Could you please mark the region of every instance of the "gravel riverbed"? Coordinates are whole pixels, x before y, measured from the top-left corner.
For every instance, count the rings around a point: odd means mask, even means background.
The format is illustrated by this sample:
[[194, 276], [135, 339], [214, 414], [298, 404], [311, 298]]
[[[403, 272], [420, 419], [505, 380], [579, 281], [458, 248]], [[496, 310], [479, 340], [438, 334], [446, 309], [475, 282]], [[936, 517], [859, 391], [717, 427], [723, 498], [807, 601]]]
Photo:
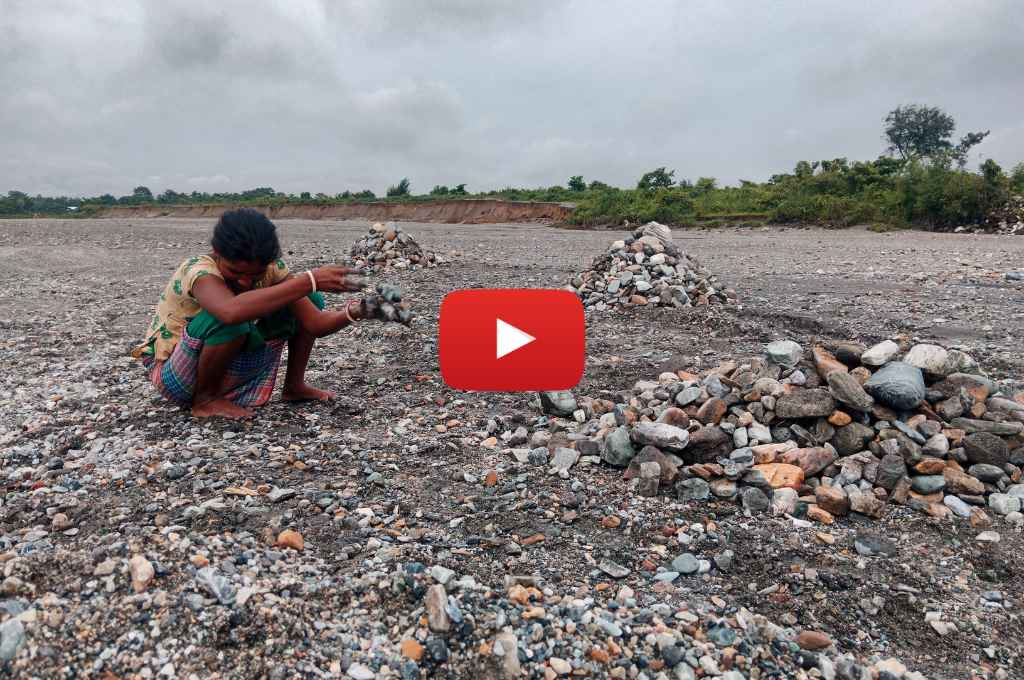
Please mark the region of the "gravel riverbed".
[[[141, 337], [165, 279], [185, 257], [206, 252], [212, 219], [0, 220], [0, 481], [0, 676], [52, 678], [515, 678], [879, 678], [1016, 678], [1023, 674], [1021, 530], [997, 516], [988, 528], [895, 506], [880, 520], [849, 514], [826, 526], [747, 511], [737, 502], [640, 495], [621, 471], [585, 456], [559, 475], [549, 462], [512, 455], [532, 441], [567, 444], [582, 423], [543, 415], [537, 395], [456, 393], [441, 382], [436, 359], [437, 311], [445, 292], [469, 287], [562, 287], [626, 231], [575, 231], [536, 225], [401, 224], [424, 249], [444, 256], [440, 267], [379, 273], [372, 279], [398, 283], [418, 316], [410, 328], [366, 323], [318, 342], [310, 367], [310, 382], [340, 394], [333, 403], [286, 405], [275, 399], [250, 422], [199, 422], [159, 399], [127, 352]], [[736, 292], [736, 304], [693, 307], [630, 307], [588, 313], [586, 372], [576, 394], [607, 398], [676, 368], [706, 367], [762, 352], [766, 343], [932, 343], [969, 353], [993, 379], [1024, 379], [1024, 284], [1004, 275], [1024, 268], [1024, 238], [977, 235], [773, 228], [674, 232], [675, 243]], [[293, 270], [341, 260], [370, 226], [365, 222], [279, 220], [284, 256]]]

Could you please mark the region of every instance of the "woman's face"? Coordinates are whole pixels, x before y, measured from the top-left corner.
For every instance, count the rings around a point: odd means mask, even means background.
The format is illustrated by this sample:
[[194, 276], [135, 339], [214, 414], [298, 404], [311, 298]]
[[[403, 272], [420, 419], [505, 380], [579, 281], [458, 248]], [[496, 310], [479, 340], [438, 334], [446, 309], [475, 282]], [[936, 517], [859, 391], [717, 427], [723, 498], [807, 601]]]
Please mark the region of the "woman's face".
[[266, 270], [266, 266], [258, 262], [250, 261], [229, 260], [217, 255], [217, 264], [227, 286], [235, 293], [239, 293], [252, 290], [254, 285], [262, 278]]

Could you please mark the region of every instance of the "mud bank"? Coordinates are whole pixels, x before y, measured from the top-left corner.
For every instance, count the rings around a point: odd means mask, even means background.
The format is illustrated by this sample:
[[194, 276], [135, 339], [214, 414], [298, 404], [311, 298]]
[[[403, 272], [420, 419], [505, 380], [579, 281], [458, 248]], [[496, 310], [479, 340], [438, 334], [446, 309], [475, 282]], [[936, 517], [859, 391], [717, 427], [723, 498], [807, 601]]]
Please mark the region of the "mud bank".
[[[533, 202], [524, 202], [478, 199], [463, 200], [393, 203], [382, 202], [330, 205], [298, 204], [267, 206], [252, 206], [274, 219], [286, 218], [309, 219], [362, 219], [374, 221], [394, 220], [457, 224], [486, 224], [528, 222], [563, 222], [572, 214], [572, 204]], [[226, 210], [238, 206], [230, 204], [170, 206], [149, 205], [141, 206], [117, 206], [104, 209], [96, 216], [108, 218], [149, 218], [162, 217], [199, 218], [216, 217]]]

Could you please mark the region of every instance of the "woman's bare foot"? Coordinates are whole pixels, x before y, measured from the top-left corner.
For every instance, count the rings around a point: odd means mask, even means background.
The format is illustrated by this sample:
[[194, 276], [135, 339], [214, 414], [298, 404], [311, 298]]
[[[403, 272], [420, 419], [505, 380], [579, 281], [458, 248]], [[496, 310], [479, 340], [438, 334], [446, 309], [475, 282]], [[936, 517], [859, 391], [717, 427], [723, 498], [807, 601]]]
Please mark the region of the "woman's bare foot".
[[221, 398], [217, 398], [193, 406], [191, 412], [193, 417], [200, 418], [206, 418], [219, 416], [231, 419], [240, 419], [249, 418], [254, 415], [252, 410], [238, 405], [228, 400]]
[[285, 386], [282, 391], [282, 399], [285, 401], [328, 401], [336, 396], [334, 392], [319, 389], [304, 383], [295, 387]]

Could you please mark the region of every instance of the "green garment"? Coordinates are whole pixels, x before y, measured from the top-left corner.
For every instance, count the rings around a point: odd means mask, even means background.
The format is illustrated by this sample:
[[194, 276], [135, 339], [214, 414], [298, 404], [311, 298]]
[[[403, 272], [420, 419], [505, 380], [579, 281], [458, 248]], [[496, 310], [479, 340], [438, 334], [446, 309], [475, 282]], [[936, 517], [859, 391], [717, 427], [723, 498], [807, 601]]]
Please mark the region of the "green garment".
[[[242, 351], [252, 351], [260, 348], [266, 340], [291, 337], [299, 330], [299, 322], [288, 308], [286, 307], [255, 321], [249, 321], [231, 325], [225, 324], [204, 309], [188, 323], [186, 331], [191, 338], [202, 340], [205, 344], [214, 345], [225, 344], [243, 336], [248, 336]], [[325, 309], [325, 300], [321, 292], [315, 292], [306, 297], [320, 310]]]

